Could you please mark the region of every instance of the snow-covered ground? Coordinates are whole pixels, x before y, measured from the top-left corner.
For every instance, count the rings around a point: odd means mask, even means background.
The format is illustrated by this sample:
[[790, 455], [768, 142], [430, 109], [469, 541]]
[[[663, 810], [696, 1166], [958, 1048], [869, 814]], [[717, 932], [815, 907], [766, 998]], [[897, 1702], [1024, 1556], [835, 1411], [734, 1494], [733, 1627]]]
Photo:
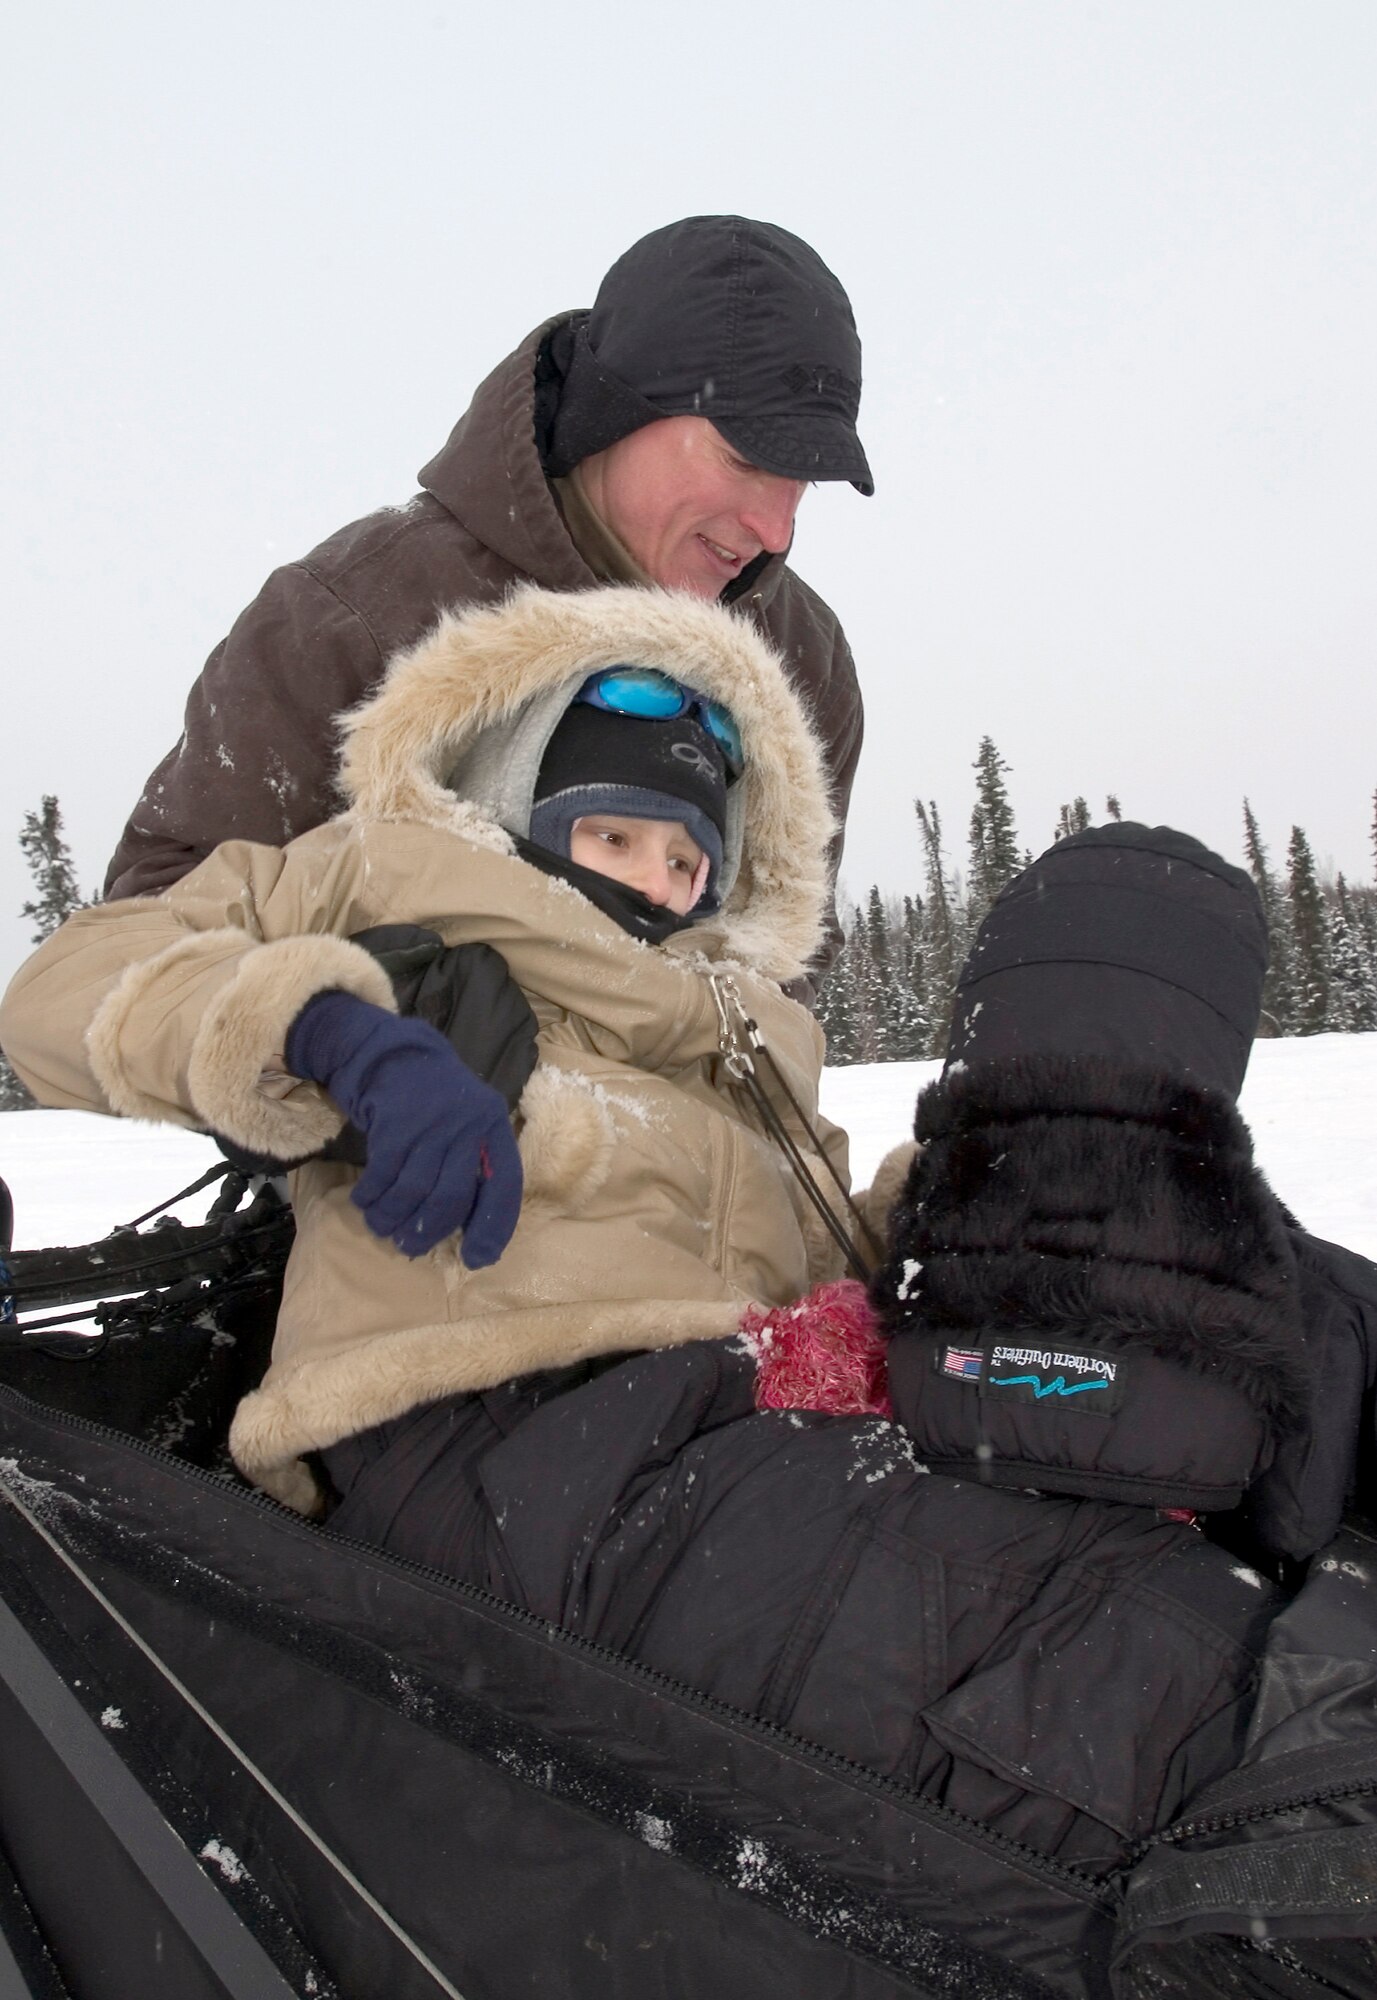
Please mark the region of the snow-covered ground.
[[[1257, 1160], [1275, 1190], [1309, 1230], [1377, 1260], [1377, 1033], [1263, 1041], [1255, 1044], [1240, 1107], [1253, 1132]], [[824, 1079], [823, 1109], [851, 1134], [853, 1179], [863, 1187], [887, 1148], [910, 1133], [909, 1123], [917, 1091], [940, 1070], [934, 1062], [830, 1070]]]
[[[1258, 1160], [1276, 1190], [1309, 1229], [1377, 1259], [1377, 1033], [1263, 1042], [1256, 1045], [1241, 1106], [1254, 1132]], [[66, 1112], [41, 1111], [0, 1115], [0, 1174], [8, 1181], [16, 1204], [16, 1247], [96, 1240], [117, 1223], [131, 1220], [191, 1181], [218, 1157], [208, 1141], [178, 1130]], [[822, 1093], [825, 1112], [851, 1133], [853, 1176], [863, 1186], [885, 1150], [910, 1134], [914, 1101], [921, 1085], [937, 1074], [937, 1063], [847, 1068], [828, 1072]], [[173, 1211], [192, 1220], [203, 1215], [209, 1198], [202, 1194]]]

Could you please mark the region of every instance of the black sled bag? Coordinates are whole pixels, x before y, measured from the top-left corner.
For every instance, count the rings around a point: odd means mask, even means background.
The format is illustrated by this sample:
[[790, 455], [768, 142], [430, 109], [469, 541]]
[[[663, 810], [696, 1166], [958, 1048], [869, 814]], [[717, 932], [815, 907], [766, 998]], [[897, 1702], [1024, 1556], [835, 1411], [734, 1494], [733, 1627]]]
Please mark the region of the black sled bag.
[[1127, 1881], [1114, 1953], [1113, 1984], [1116, 2000], [1192, 2000], [1206, 1994], [1231, 2000], [1377, 2000], [1377, 1533], [1354, 1522], [1314, 1561], [1304, 1584], [1270, 1628], [1246, 1745], [1237, 1767], [1196, 1796], [1185, 1819], [1151, 1838]]
[[506, 2000], [520, 1993], [583, 2000], [896, 2000], [901, 1994], [1006, 2000], [1107, 1995], [1114, 1903], [1104, 1887], [1025, 1851], [887, 1781], [486, 1595], [311, 1526], [236, 1481], [21, 1393], [12, 1380], [0, 1392], [0, 1988], [7, 1952], [37, 2000], [182, 2000], [343, 1996], [343, 2000]]

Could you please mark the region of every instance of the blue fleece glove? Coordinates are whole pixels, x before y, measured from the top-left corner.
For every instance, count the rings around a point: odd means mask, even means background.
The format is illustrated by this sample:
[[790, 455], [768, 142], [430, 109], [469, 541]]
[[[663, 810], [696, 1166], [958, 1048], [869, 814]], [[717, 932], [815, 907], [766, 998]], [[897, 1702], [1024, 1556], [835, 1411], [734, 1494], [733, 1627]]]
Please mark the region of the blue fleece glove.
[[398, 1017], [348, 993], [334, 990], [313, 996], [294, 1019], [286, 1040], [286, 1064], [293, 1074], [319, 1083], [367, 1140], [367, 1163], [350, 1196], [375, 1234], [387, 1237], [408, 1257], [420, 1256], [457, 1231], [463, 1231], [461, 1257], [467, 1268], [478, 1269], [498, 1261], [516, 1226], [522, 1198], [522, 1165], [505, 1103], [499, 1093], [470, 1070], [442, 1033], [423, 1020]]

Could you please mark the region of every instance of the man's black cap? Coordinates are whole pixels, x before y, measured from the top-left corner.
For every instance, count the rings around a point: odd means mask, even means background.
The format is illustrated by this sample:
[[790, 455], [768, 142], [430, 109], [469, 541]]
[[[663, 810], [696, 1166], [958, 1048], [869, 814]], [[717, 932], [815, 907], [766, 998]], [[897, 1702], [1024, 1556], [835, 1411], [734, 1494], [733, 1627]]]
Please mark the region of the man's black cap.
[[703, 415], [750, 463], [787, 478], [811, 481], [848, 480], [867, 496], [874, 491], [870, 470], [855, 427], [861, 392], [861, 349], [849, 301], [837, 278], [805, 242], [775, 225], [731, 216], [689, 217], [641, 238], [609, 269], [588, 317], [574, 327], [545, 467], [555, 476], [648, 423], [669, 415]]

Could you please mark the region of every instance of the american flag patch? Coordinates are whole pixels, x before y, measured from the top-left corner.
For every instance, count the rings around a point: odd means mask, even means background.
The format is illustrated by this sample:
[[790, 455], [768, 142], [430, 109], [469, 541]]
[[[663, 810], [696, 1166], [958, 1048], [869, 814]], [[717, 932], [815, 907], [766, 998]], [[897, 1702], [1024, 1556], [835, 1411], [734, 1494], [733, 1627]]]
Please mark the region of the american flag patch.
[[969, 1380], [978, 1380], [981, 1374], [984, 1356], [980, 1350], [966, 1350], [948, 1346], [940, 1352], [939, 1372], [946, 1376]]

